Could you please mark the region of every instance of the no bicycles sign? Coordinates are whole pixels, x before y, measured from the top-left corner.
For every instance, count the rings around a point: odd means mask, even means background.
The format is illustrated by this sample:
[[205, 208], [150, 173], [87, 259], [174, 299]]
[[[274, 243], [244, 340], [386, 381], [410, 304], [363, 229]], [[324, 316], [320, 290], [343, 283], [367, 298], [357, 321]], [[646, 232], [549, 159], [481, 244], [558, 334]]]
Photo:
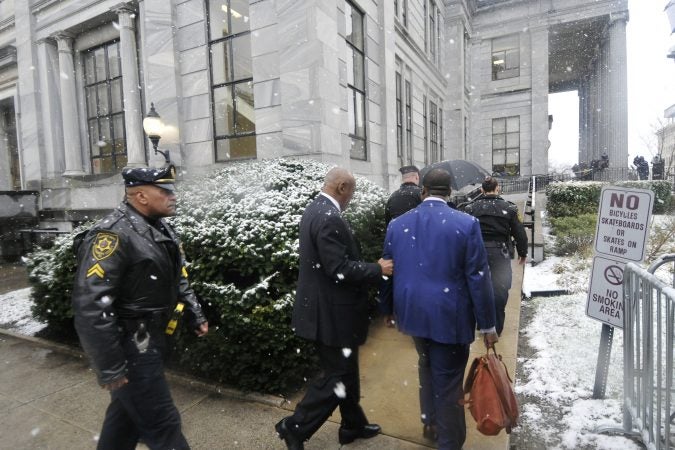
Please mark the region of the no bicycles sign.
[[623, 188], [607, 185], [601, 192], [598, 218], [594, 248], [596, 253], [594, 257], [586, 311], [588, 316], [614, 327], [623, 328], [623, 316], [624, 310], [622, 288], [624, 267], [627, 261], [642, 261], [646, 250], [646, 244], [654, 199], [652, 190]]

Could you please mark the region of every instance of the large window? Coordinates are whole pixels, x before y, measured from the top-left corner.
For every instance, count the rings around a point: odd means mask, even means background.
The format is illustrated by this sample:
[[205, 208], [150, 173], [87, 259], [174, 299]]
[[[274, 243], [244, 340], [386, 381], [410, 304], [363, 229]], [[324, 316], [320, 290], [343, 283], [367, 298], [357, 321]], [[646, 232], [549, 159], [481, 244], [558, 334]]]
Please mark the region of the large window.
[[519, 39], [518, 35], [514, 35], [492, 39], [492, 80], [498, 80], [515, 77], [519, 77]]
[[412, 98], [411, 85], [410, 81], [405, 80], [405, 99], [406, 133], [406, 146], [407, 162], [412, 164], [413, 158], [412, 131]]
[[429, 10], [429, 48], [431, 60], [435, 62], [436, 60], [436, 16], [435, 18], [436, 10], [435, 3], [431, 0]]
[[364, 26], [364, 16], [349, 0], [345, 5], [346, 25], [347, 61], [348, 107], [349, 135], [351, 139], [351, 145], [350, 154], [351, 158], [365, 160], [367, 159], [366, 131], [366, 121], [365, 110], [366, 106], [365, 79]]
[[508, 176], [520, 175], [520, 127], [519, 116], [511, 116], [513, 117], [497, 118], [492, 120], [492, 134], [493, 172]]
[[438, 112], [439, 132], [439, 136], [440, 156], [440, 160], [445, 160], [444, 142], [443, 129], [443, 110], [442, 106], [439, 106]]
[[438, 144], [438, 107], [434, 102], [430, 101], [429, 104], [429, 117], [430, 139], [430, 163], [433, 163], [439, 161]]
[[402, 78], [400, 73], [396, 71], [396, 105], [397, 143], [397, 155], [402, 161], [403, 151], [403, 117], [402, 94]]
[[404, 27], [408, 27], [408, 17], [409, 13], [408, 8], [408, 0], [402, 0], [402, 23]]
[[208, 8], [210, 60], [216, 154], [216, 161], [223, 161], [246, 158], [254, 158], [256, 154], [256, 146], [251, 48], [251, 39], [248, 0], [207, 0]]
[[425, 94], [423, 97], [423, 139], [424, 145], [423, 144], [424, 159], [425, 165], [429, 164], [430, 160], [428, 152], [428, 125], [427, 114], [428, 116], [427, 109], [427, 97]]
[[85, 93], [90, 154], [92, 173], [101, 174], [118, 172], [127, 162], [126, 138], [125, 133], [125, 116], [123, 104], [123, 94], [121, 70], [121, 63], [119, 53], [119, 42], [115, 41], [87, 50], [83, 55], [84, 65]]

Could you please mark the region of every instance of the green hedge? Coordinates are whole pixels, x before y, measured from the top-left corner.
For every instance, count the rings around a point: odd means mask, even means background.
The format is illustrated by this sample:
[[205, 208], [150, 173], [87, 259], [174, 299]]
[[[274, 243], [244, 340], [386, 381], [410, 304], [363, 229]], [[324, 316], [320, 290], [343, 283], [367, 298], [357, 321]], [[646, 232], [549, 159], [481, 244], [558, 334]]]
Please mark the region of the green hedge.
[[[290, 323], [298, 266], [298, 225], [304, 208], [319, 192], [328, 166], [314, 161], [281, 160], [234, 163], [215, 173], [178, 184], [178, 215], [172, 220], [181, 237], [188, 262], [188, 270], [192, 285], [201, 300], [210, 324], [209, 336], [197, 339], [189, 330], [181, 330], [176, 336], [172, 364], [179, 369], [242, 389], [270, 393], [285, 393], [301, 385], [316, 369], [311, 343], [294, 336]], [[71, 248], [72, 235], [59, 240], [53, 248], [34, 253], [29, 260], [36, 317], [51, 323], [68, 324], [72, 317], [70, 294], [75, 263]], [[379, 256], [384, 236], [383, 213], [386, 196], [384, 191], [364, 178], [357, 177], [357, 191], [345, 215], [362, 247], [364, 257], [372, 261]]]
[[[600, 195], [603, 186], [609, 185], [609, 183], [590, 181], [572, 181], [570, 182], [549, 184], [546, 189], [547, 203], [547, 212], [550, 217], [556, 217], [577, 216], [583, 214], [597, 214]], [[670, 186], [669, 181], [622, 181], [610, 184], [620, 187], [647, 189], [651, 189], [655, 195], [653, 213], [660, 214], [669, 211], [671, 199]]]
[[551, 231], [555, 238], [554, 254], [561, 256], [569, 255], [577, 253], [586, 254], [590, 254], [594, 242], [597, 220], [597, 213], [586, 213], [578, 216], [556, 217], [552, 217], [549, 219], [551, 226]]

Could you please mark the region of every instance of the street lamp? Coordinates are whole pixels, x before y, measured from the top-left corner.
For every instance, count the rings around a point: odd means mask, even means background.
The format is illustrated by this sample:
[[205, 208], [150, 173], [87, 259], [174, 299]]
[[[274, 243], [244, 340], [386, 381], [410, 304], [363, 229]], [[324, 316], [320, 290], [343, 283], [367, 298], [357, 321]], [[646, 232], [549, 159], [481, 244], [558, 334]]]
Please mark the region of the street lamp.
[[158, 149], [158, 144], [161, 138], [161, 135], [164, 130], [165, 126], [156, 110], [155, 111], [154, 103], [151, 103], [151, 109], [143, 120], [143, 127], [144, 131], [152, 143], [155, 154], [159, 153], [163, 155], [166, 163], [170, 164], [170, 154], [169, 150], [161, 151], [163, 150]]

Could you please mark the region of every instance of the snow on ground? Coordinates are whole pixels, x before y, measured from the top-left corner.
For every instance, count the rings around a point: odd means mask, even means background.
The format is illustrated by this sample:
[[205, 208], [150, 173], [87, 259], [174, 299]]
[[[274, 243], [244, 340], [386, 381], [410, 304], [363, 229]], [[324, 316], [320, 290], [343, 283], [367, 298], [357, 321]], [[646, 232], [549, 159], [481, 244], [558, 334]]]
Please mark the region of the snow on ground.
[[32, 302], [30, 298], [31, 288], [23, 288], [25, 289], [16, 290], [0, 296], [0, 327], [11, 330], [18, 333], [32, 336], [44, 328], [46, 324], [33, 319], [30, 309]]
[[599, 426], [621, 428], [622, 413], [621, 402], [623, 376], [622, 331], [617, 329], [614, 338], [606, 390], [606, 400], [593, 400], [592, 395], [602, 323], [585, 315], [591, 258], [550, 257], [534, 267], [528, 265], [525, 270], [524, 289], [525, 293], [550, 290], [568, 290], [572, 294], [549, 297], [536, 297], [523, 301], [521, 321], [526, 318], [520, 339], [526, 339], [527, 354], [519, 354], [519, 370], [516, 390], [521, 400], [522, 424], [516, 431], [519, 448], [574, 449], [640, 449], [637, 443], [623, 437], [602, 435], [595, 432]]

